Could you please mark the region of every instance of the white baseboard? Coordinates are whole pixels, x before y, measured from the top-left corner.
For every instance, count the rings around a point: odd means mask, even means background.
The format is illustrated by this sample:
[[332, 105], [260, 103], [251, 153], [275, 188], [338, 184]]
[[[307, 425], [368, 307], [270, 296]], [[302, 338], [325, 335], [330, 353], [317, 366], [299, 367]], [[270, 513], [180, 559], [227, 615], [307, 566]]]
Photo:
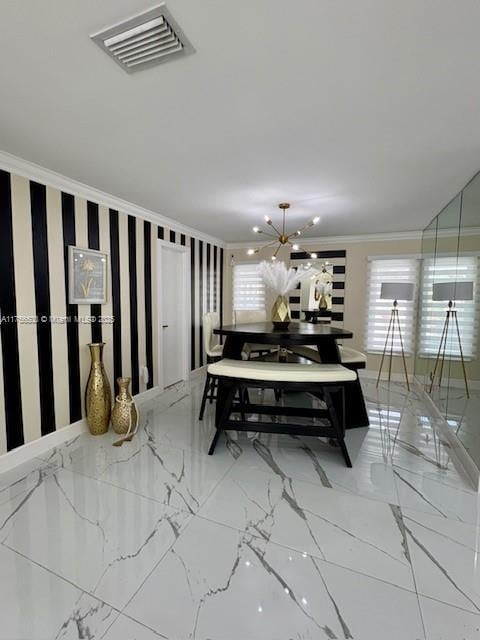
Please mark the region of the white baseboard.
[[52, 448], [60, 445], [64, 442], [74, 438], [84, 432], [88, 432], [87, 420], [83, 419], [25, 444], [10, 451], [0, 457], [0, 473], [6, 472], [17, 466], [26, 462], [35, 457], [38, 457]]
[[464, 447], [459, 439], [449, 426], [446, 420], [437, 407], [430, 396], [425, 390], [420, 382], [415, 378], [413, 378], [413, 385], [422, 398], [431, 409], [437, 419], [433, 426], [439, 431], [443, 438], [448, 444], [448, 451], [454, 465], [458, 472], [470, 481], [475, 490], [479, 490], [480, 478], [480, 471]]
[[[0, 474], [8, 471], [17, 466], [26, 462], [35, 457], [38, 457], [47, 452], [51, 449], [88, 431], [88, 426], [85, 418], [72, 424], [68, 425], [28, 443], [16, 448], [0, 457]], [[158, 386], [138, 394], [134, 397], [137, 403], [141, 405], [151, 400], [160, 394]]]

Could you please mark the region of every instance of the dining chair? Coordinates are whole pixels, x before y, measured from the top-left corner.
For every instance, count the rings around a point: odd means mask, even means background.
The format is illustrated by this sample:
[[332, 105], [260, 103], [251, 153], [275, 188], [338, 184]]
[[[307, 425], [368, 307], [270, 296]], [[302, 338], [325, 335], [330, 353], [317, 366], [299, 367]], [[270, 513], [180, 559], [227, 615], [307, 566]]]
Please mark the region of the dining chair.
[[[211, 364], [221, 360], [223, 352], [223, 345], [220, 345], [219, 338], [213, 331], [220, 326], [219, 312], [210, 312], [203, 315], [202, 321], [203, 329], [203, 345], [207, 360], [207, 364]], [[199, 420], [203, 420], [207, 399], [212, 403], [216, 398], [217, 377], [209, 374], [208, 369], [203, 392]], [[247, 354], [242, 351], [242, 359], [248, 359]], [[248, 392], [244, 389], [244, 393], [248, 396]]]
[[[203, 325], [203, 347], [206, 354], [207, 364], [215, 363], [222, 358], [223, 350], [223, 345], [220, 344], [218, 336], [214, 333], [214, 329], [219, 327], [219, 312], [210, 312], [203, 315], [202, 321]], [[213, 401], [215, 397], [216, 378], [207, 372], [202, 398], [199, 420], [202, 420], [204, 413], [207, 400]]]

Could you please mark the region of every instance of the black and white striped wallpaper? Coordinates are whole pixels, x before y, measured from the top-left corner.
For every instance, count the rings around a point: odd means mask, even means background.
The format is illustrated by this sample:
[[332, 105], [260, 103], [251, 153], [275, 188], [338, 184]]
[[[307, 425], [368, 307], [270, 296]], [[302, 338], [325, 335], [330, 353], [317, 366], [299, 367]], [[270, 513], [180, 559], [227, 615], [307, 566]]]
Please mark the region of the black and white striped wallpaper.
[[[202, 339], [202, 316], [205, 311], [221, 310], [223, 281], [223, 248], [44, 185], [0, 170], [0, 454], [79, 420], [84, 416], [83, 397], [90, 366], [88, 342], [103, 340], [106, 344], [104, 353], [105, 367], [111, 383], [119, 376], [131, 376], [134, 394], [156, 386], [158, 379], [157, 266], [157, 238], [189, 247], [191, 254], [191, 369], [196, 369], [205, 363]], [[69, 245], [99, 249], [109, 254], [109, 294], [105, 305], [68, 305], [68, 249]], [[150, 382], [145, 386], [139, 373], [144, 364], [149, 368]], [[87, 315], [95, 318], [113, 316], [114, 323], [88, 322]], [[31, 317], [46, 317], [49, 321], [31, 321]]]
[[[331, 325], [342, 328], [344, 319], [344, 299], [346, 272], [346, 250], [323, 250], [311, 248], [311, 252], [316, 253], [319, 261], [328, 261], [333, 267], [332, 315]], [[300, 291], [291, 293], [289, 300], [292, 314], [292, 319], [298, 320], [302, 318], [300, 299]], [[292, 252], [290, 255], [290, 267], [296, 267], [309, 261], [310, 257], [309, 253], [301, 252]]]

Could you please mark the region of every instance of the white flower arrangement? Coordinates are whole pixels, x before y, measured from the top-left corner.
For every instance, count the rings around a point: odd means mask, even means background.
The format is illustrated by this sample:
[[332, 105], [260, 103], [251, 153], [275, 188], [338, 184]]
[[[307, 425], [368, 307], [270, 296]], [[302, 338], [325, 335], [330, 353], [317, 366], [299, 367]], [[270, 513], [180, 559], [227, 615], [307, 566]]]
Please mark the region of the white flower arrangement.
[[319, 296], [324, 296], [331, 295], [333, 290], [333, 286], [332, 282], [323, 283], [319, 282], [317, 282], [316, 287], [316, 291]]
[[284, 262], [270, 262], [264, 261], [259, 264], [259, 273], [267, 287], [271, 288], [277, 295], [285, 296], [289, 292], [297, 287], [298, 284], [312, 275], [312, 270], [287, 268]]

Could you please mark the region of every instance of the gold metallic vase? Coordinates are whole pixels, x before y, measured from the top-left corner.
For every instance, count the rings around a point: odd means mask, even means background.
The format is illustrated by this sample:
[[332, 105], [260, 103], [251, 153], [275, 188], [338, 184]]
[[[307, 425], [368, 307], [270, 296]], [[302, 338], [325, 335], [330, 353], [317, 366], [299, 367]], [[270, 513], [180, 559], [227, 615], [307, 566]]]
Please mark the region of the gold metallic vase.
[[130, 394], [129, 387], [131, 379], [127, 377], [119, 377], [117, 381], [119, 389], [112, 412], [112, 427], [115, 432], [119, 434], [126, 434], [131, 426], [134, 431], [137, 423], [137, 410]]
[[276, 299], [272, 308], [272, 321], [274, 328], [280, 330], [287, 329], [290, 323], [291, 319], [291, 315], [288, 297], [283, 295], [278, 295]]
[[91, 358], [91, 367], [85, 394], [85, 407], [88, 426], [92, 435], [100, 435], [108, 432], [111, 412], [111, 388], [104, 367], [102, 358], [103, 354], [104, 343], [92, 343], [87, 346], [89, 346]]

